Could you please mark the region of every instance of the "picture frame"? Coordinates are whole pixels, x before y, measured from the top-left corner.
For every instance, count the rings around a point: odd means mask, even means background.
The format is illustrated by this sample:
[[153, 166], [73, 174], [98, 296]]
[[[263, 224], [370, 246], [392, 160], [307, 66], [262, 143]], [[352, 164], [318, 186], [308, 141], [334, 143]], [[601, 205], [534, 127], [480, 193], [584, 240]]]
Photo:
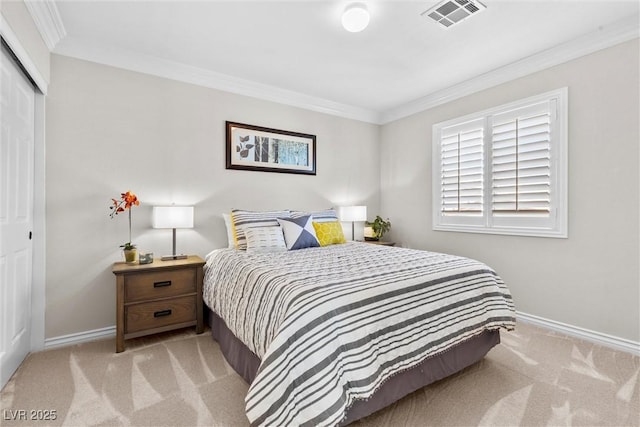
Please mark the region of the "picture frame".
[[316, 175], [316, 136], [314, 135], [226, 121], [226, 169]]

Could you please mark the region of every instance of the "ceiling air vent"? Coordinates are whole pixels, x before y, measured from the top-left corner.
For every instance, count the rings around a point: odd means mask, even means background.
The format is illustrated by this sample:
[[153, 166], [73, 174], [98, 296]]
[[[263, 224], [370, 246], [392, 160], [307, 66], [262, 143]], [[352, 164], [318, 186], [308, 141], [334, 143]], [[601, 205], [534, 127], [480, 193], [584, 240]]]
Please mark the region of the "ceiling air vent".
[[487, 7], [476, 0], [446, 0], [439, 3], [430, 9], [420, 14], [430, 18], [447, 28], [455, 24], [460, 22], [466, 18], [477, 13]]

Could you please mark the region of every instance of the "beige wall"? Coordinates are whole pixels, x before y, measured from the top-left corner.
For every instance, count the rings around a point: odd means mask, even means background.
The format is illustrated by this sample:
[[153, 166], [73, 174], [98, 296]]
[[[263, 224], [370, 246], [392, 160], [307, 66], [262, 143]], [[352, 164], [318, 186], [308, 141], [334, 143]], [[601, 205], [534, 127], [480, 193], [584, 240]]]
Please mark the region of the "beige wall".
[[[131, 188], [144, 203], [133, 211], [133, 242], [157, 255], [170, 252], [170, 231], [150, 229], [151, 205], [172, 203], [196, 205], [196, 229], [178, 231], [178, 250], [203, 255], [226, 242], [220, 213], [234, 207], [253, 209], [288, 208], [313, 209], [346, 203], [367, 203], [371, 217], [377, 213], [390, 217], [394, 225], [390, 237], [406, 246], [476, 257], [494, 267], [510, 285], [518, 311], [627, 339], [640, 342], [639, 211], [639, 99], [638, 40], [634, 40], [382, 126], [362, 123], [78, 60], [54, 55], [47, 105], [47, 284], [46, 338], [112, 326], [115, 322], [114, 281], [109, 266], [121, 257], [117, 246], [127, 240], [126, 216], [112, 220], [108, 217], [109, 199]], [[569, 88], [569, 239], [558, 239], [437, 232], [431, 231], [431, 128], [434, 123], [565, 86]], [[318, 173], [316, 177], [226, 170], [224, 166], [224, 124], [225, 119], [318, 135]]]
[[[47, 240], [46, 337], [51, 338], [115, 325], [115, 283], [110, 264], [121, 259], [118, 246], [128, 240], [127, 217], [108, 218], [110, 199], [127, 190], [135, 192], [143, 204], [133, 209], [133, 240], [142, 250], [153, 251], [157, 257], [171, 252], [171, 231], [151, 229], [151, 206], [159, 204], [195, 204], [196, 226], [194, 230], [178, 230], [178, 251], [204, 256], [212, 249], [226, 245], [225, 228], [220, 214], [234, 207], [248, 209], [319, 209], [346, 203], [366, 204], [374, 215], [379, 209], [379, 126], [286, 106], [61, 56], [53, 55], [51, 81], [47, 98], [47, 206]], [[317, 176], [230, 170], [225, 169], [225, 120], [317, 135]]]
[[48, 49], [35, 25], [30, 14], [22, 0], [2, 0], [0, 3], [0, 12], [3, 16], [17, 37], [43, 78], [47, 83], [50, 79], [50, 54]]
[[[635, 341], [640, 341], [639, 209], [639, 48], [637, 39], [598, 52], [385, 125], [381, 134], [381, 200], [383, 213], [393, 221], [392, 237], [406, 246], [464, 255], [485, 261], [500, 273], [512, 290], [517, 310], [552, 320]], [[505, 236], [433, 231], [431, 227], [431, 134], [432, 124], [565, 86], [569, 87], [569, 239]]]

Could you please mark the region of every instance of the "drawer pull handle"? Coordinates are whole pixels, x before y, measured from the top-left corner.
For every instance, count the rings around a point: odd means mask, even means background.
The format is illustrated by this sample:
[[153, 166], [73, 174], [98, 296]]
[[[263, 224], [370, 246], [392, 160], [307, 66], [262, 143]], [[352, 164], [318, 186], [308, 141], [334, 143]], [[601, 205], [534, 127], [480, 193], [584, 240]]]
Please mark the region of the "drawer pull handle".
[[168, 281], [154, 282], [154, 288], [164, 287], [169, 286], [171, 286], [171, 280], [166, 280]]
[[163, 310], [155, 312], [154, 313], [154, 317], [161, 317], [171, 315], [172, 311], [171, 309], [165, 309], [167, 310]]

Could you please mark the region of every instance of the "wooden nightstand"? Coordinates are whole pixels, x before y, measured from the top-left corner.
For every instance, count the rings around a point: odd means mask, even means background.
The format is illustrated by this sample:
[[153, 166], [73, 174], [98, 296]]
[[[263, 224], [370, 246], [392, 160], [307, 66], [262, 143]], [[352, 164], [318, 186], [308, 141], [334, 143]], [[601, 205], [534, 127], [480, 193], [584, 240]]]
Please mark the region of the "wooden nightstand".
[[395, 246], [396, 243], [395, 242], [385, 241], [371, 241], [365, 240], [364, 242], [366, 243], [379, 245], [388, 246]]
[[202, 333], [204, 328], [202, 290], [204, 260], [197, 256], [190, 256], [186, 259], [165, 261], [157, 260], [150, 264], [132, 265], [121, 262], [114, 263], [112, 270], [116, 277], [117, 295], [116, 352], [124, 352], [124, 340], [160, 332], [196, 325], [196, 333]]

